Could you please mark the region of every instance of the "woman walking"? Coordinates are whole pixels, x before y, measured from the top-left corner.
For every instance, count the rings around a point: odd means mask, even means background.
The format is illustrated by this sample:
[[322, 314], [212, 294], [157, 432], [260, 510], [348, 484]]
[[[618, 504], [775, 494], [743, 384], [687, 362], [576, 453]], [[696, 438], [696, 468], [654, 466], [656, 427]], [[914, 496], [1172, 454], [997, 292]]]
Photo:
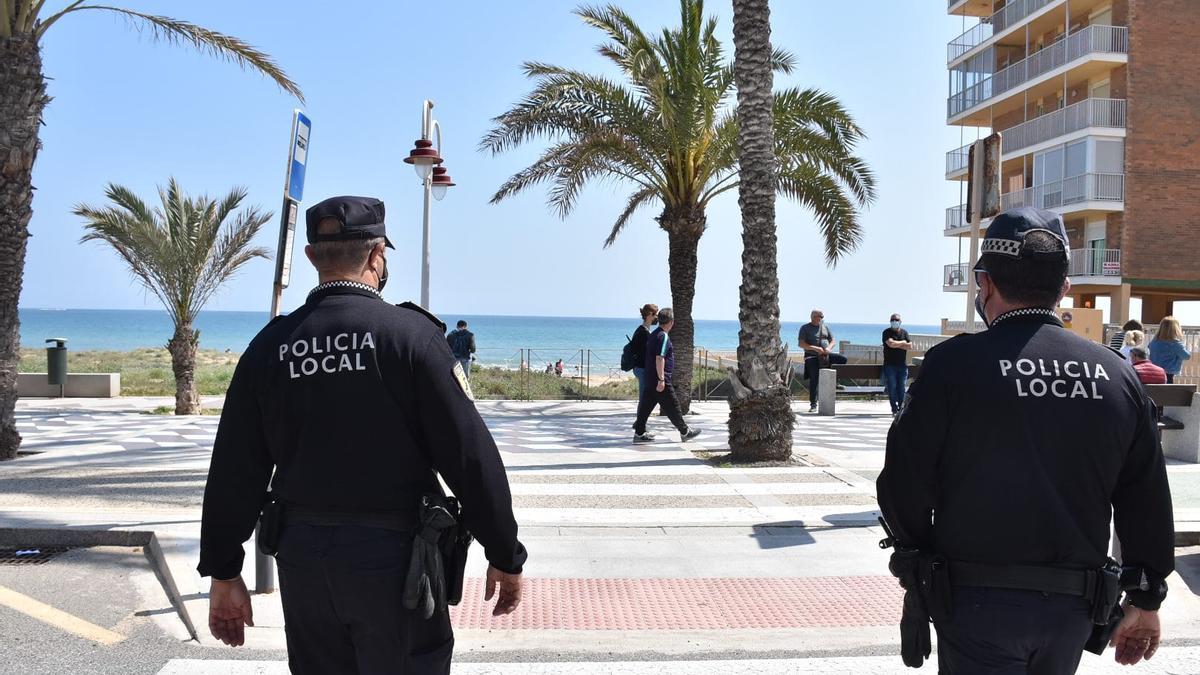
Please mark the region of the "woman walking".
[[1156, 336], [1150, 343], [1150, 361], [1160, 367], [1167, 373], [1167, 384], [1173, 384], [1175, 378], [1182, 370], [1183, 361], [1190, 359], [1191, 354], [1183, 344], [1183, 333], [1179, 321], [1172, 316], [1167, 316], [1161, 322]]
[[658, 306], [654, 304], [645, 304], [640, 311], [642, 322], [634, 331], [631, 340], [636, 366], [631, 370], [638, 382], [639, 398], [644, 394], [645, 384], [645, 370], [644, 366], [646, 345], [651, 331], [656, 324], [659, 310]]

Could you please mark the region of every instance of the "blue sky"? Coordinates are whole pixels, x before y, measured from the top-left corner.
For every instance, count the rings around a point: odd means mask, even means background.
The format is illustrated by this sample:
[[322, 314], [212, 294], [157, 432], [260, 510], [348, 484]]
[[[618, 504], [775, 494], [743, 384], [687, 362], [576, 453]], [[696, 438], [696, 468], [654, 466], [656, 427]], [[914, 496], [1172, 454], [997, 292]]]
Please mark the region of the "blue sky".
[[[518, 66], [531, 59], [605, 73], [609, 67], [593, 50], [600, 37], [570, 12], [576, 3], [567, 0], [467, 1], [452, 3], [282, 0], [181, 2], [124, 0], [125, 7], [174, 16], [241, 37], [273, 55], [306, 92], [313, 128], [304, 207], [335, 193], [373, 195], [386, 201], [391, 240], [389, 299], [396, 302], [418, 296], [421, 192], [411, 168], [401, 162], [419, 133], [420, 101], [431, 97], [444, 130], [445, 164], [459, 185], [433, 209], [432, 307], [437, 313], [624, 316], [648, 300], [669, 305], [665, 236], [645, 209], [611, 249], [601, 247], [629, 189], [604, 183], [586, 191], [573, 216], [562, 222], [545, 205], [545, 193], [536, 190], [494, 207], [486, 203], [502, 180], [534, 159], [541, 143], [495, 158], [475, 150], [490, 121], [529, 90]], [[50, 96], [35, 175], [36, 195], [22, 306], [56, 308], [155, 308], [156, 300], [136, 285], [113, 253], [97, 244], [78, 244], [83, 228], [70, 209], [78, 202], [100, 203], [108, 180], [127, 185], [149, 199], [172, 174], [190, 191], [222, 194], [235, 184], [248, 187], [250, 202], [278, 212], [293, 100], [259, 76], [184, 48], [156, 43], [109, 13], [74, 13], [52, 28], [43, 44]], [[961, 30], [961, 19], [946, 16], [942, 2], [777, 0], [773, 5], [773, 43], [798, 55], [798, 71], [775, 79], [777, 86], [819, 87], [839, 96], [871, 136], [860, 150], [879, 175], [879, 202], [865, 215], [865, 244], [833, 271], [824, 266], [817, 227], [807, 212], [784, 199], [778, 203], [782, 313], [786, 320], [802, 319], [818, 304], [832, 321], [880, 322], [897, 310], [912, 324], [962, 317], [962, 295], [941, 292], [941, 265], [957, 260], [957, 243], [941, 236], [944, 208], [958, 202], [958, 188], [943, 179], [944, 152], [961, 144], [958, 130], [945, 127], [945, 43]], [[741, 243], [736, 193], [729, 193], [708, 212], [709, 230], [702, 239], [695, 317], [732, 320], [737, 314]], [[269, 306], [273, 262], [252, 263], [210, 303], [209, 309], [264, 310]], [[675, 24], [679, 7], [674, 0], [627, 0], [619, 3], [650, 29]], [[283, 297], [285, 309], [299, 305], [316, 278], [298, 250], [292, 284]], [[731, 59], [731, 2], [710, 2], [706, 12], [718, 15]], [[261, 244], [275, 249], [277, 219], [261, 234]]]

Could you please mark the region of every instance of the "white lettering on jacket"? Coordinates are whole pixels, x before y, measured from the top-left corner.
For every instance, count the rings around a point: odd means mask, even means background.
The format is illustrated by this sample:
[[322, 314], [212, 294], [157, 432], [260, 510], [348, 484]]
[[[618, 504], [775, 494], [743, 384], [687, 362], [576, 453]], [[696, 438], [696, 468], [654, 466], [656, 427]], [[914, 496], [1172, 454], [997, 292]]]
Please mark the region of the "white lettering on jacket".
[[1017, 397], [1076, 399], [1102, 400], [1104, 396], [1100, 392], [1099, 381], [1112, 381], [1102, 364], [1093, 364], [1085, 361], [1071, 360], [1061, 362], [1056, 359], [1019, 359], [1015, 361], [1002, 359], [997, 362], [1002, 378], [1013, 380]]
[[375, 350], [375, 341], [370, 331], [363, 333], [343, 333], [309, 338], [281, 344], [279, 348], [279, 361], [287, 363], [289, 378], [295, 379], [319, 373], [333, 374], [366, 370], [363, 358], [363, 352], [368, 349]]

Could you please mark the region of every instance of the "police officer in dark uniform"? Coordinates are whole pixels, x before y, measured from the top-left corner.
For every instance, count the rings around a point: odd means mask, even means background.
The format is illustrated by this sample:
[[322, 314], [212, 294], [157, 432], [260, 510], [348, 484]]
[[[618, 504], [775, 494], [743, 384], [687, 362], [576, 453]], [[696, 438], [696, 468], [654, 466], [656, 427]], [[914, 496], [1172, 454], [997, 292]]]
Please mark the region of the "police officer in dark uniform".
[[425, 553], [413, 554], [418, 508], [427, 495], [442, 497], [438, 473], [462, 503], [462, 520], [483, 546], [489, 564], [486, 599], [500, 587], [494, 615], [513, 612], [521, 598], [521, 573], [527, 554], [519, 540], [505, 470], [494, 441], [474, 405], [468, 382], [444, 339], [444, 324], [414, 305], [388, 305], [379, 294], [388, 278], [383, 202], [368, 198], [335, 196], [307, 210], [307, 256], [319, 272], [319, 283], [299, 309], [270, 323], [253, 340], [237, 365], [224, 404], [204, 497], [199, 573], [212, 578], [209, 627], [215, 638], [233, 646], [244, 644], [244, 625], [253, 625], [249, 596], [240, 576], [244, 547], [263, 511], [262, 540], [267, 534], [266, 509], [282, 514], [275, 548], [292, 673], [449, 673], [453, 639], [445, 603], [423, 605], [424, 611], [403, 609], [409, 591], [416, 597], [437, 596], [439, 570], [422, 571], [415, 586], [405, 587]]
[[[885, 467], [877, 482], [880, 507], [898, 543], [891, 566], [904, 585], [903, 556], [919, 559], [917, 586], [924, 590], [919, 603], [935, 621], [940, 673], [1060, 675], [1075, 672], [1083, 649], [1099, 623], [1112, 622], [1096, 651], [1111, 637], [1118, 663], [1133, 663], [1153, 656], [1161, 638], [1157, 611], [1166, 594], [1165, 578], [1173, 571], [1173, 517], [1165, 466], [1157, 437], [1155, 409], [1133, 371], [1118, 353], [1066, 331], [1053, 309], [1068, 291], [1068, 238], [1059, 215], [1023, 207], [997, 216], [988, 228], [976, 274], [980, 290], [976, 307], [989, 329], [981, 333], [955, 337], [929, 350], [900, 415], [888, 435]], [[909, 626], [925, 625], [924, 643], [901, 629], [906, 664], [918, 667], [928, 653], [928, 617]], [[1122, 567], [1106, 566], [1111, 513], [1123, 553]], [[1125, 589], [1124, 619], [1117, 622], [1116, 596]], [[1099, 608], [1106, 588], [1111, 589], [1108, 606]]]

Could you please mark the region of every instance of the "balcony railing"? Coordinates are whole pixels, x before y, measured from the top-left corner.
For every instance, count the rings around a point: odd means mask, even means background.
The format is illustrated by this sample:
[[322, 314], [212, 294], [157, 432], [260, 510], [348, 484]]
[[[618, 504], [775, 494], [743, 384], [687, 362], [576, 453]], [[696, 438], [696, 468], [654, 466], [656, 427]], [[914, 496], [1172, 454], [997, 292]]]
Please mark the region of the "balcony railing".
[[960, 229], [968, 226], [966, 204], [961, 204], [957, 206], [953, 206], [946, 209], [946, 216], [945, 229], [948, 230]]
[[969, 161], [969, 151], [972, 144], [968, 144], [956, 149], [948, 152], [946, 156], [946, 175], [949, 176], [958, 173], [967, 169]]
[[1128, 53], [1128, 28], [1119, 26], [1092, 25], [1076, 32], [1001, 70], [981, 81], [948, 98], [948, 116], [952, 117], [1084, 56], [1090, 54]]
[[948, 60], [952, 61], [999, 33], [1018, 23], [1037, 11], [1057, 0], [1013, 0], [989, 17], [982, 19], [980, 23], [965, 32], [950, 42], [948, 46]]
[[1006, 211], [1010, 209], [1025, 206], [1031, 206], [1042, 209], [1052, 209], [1089, 201], [1111, 201], [1116, 202], [1124, 200], [1124, 174], [1103, 174], [1089, 173], [1001, 195], [1001, 208]]
[[1091, 98], [1017, 125], [1003, 131], [1003, 150], [1006, 154], [1042, 143], [1069, 133], [1090, 127], [1126, 128], [1126, 101], [1121, 99]]
[[1111, 277], [1118, 277], [1122, 275], [1121, 260], [1121, 251], [1116, 249], [1082, 249], [1071, 251], [1068, 275], [1072, 276]]
[[969, 263], [957, 263], [944, 266], [943, 284], [944, 288], [958, 288], [967, 285], [967, 275], [970, 267]]

